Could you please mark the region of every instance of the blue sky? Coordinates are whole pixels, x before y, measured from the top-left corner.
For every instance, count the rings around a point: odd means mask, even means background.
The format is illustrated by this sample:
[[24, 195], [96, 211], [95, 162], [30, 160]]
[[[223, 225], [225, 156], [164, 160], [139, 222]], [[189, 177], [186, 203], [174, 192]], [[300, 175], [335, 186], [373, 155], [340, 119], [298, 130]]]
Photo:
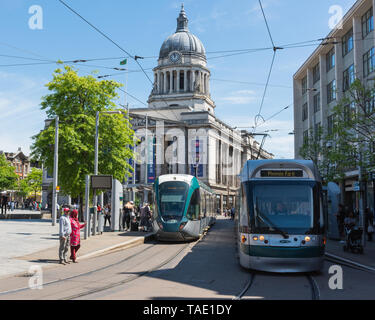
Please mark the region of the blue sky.
[[[211, 71], [211, 95], [216, 104], [216, 115], [231, 126], [248, 127], [254, 125], [254, 117], [258, 113], [272, 57], [273, 51], [269, 50], [218, 58], [213, 57], [221, 55], [209, 52], [271, 47], [270, 41], [260, 8], [257, 0], [184, 0], [185, 10], [189, 19], [189, 28], [203, 43], [207, 51], [208, 65]], [[1, 0], [0, 15], [0, 55], [9, 55], [42, 60], [66, 60], [123, 57], [124, 53], [56, 0]], [[64, 0], [73, 8], [133, 55], [152, 57], [141, 61], [143, 68], [150, 69], [157, 65], [157, 58], [162, 42], [176, 30], [176, 21], [181, 5], [181, 1], [163, 0], [154, 1], [146, 0], [131, 1], [115, 0]], [[42, 130], [46, 116], [40, 109], [40, 98], [48, 93], [44, 85], [51, 80], [53, 71], [57, 68], [56, 64], [45, 64], [25, 66], [9, 66], [5, 65], [38, 62], [34, 60], [0, 56], [0, 112], [1, 116], [0, 137], [0, 150], [16, 151], [19, 146], [28, 154], [32, 136]], [[354, 0], [261, 0], [267, 17], [272, 36], [276, 46], [322, 38], [330, 32], [328, 24], [331, 15], [328, 11], [332, 5], [340, 5], [345, 13], [355, 2]], [[278, 50], [261, 114], [266, 119], [293, 102], [292, 76], [317, 46]], [[278, 158], [293, 158], [293, 135], [288, 135], [293, 129], [293, 108], [291, 107], [257, 129], [259, 133], [274, 129], [264, 147]], [[152, 86], [142, 72], [129, 73], [127, 91], [146, 103]], [[76, 67], [82, 76], [94, 71], [99, 75], [120, 73], [107, 68], [119, 67], [120, 58], [87, 63]], [[29, 28], [29, 8], [33, 5], [39, 5], [43, 10], [43, 30], [33, 30]], [[138, 101], [128, 98], [131, 107], [143, 107]], [[120, 82], [125, 82], [125, 75], [119, 74], [111, 78]], [[129, 70], [138, 70], [137, 65], [129, 59], [128, 66]], [[119, 104], [123, 102], [125, 96], [120, 92]]]

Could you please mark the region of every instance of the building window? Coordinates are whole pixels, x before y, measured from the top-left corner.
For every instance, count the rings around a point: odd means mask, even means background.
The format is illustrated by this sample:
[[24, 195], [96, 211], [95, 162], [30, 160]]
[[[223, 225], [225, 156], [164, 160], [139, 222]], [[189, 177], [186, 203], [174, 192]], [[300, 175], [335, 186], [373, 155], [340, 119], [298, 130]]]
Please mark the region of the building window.
[[374, 8], [370, 8], [362, 17], [362, 35], [364, 39], [370, 32], [374, 30], [373, 10], [373, 9]]
[[315, 124], [314, 127], [314, 135], [316, 141], [319, 138], [320, 132], [321, 123], [319, 122]]
[[327, 53], [326, 58], [326, 64], [327, 70], [326, 70], [327, 72], [332, 69], [335, 65], [335, 57], [334, 48], [333, 48]]
[[308, 134], [308, 130], [307, 130], [303, 132], [303, 144], [308, 144], [308, 140], [309, 136]]
[[370, 73], [374, 71], [375, 61], [375, 50], [373, 46], [370, 50], [363, 55], [363, 62], [364, 76], [367, 77]]
[[309, 104], [305, 103], [302, 108], [302, 121], [305, 121], [308, 117], [308, 105]]
[[307, 91], [307, 77], [304, 77], [302, 80], [302, 95], [304, 95]]
[[346, 33], [342, 39], [342, 44], [343, 56], [344, 56], [350, 52], [353, 48], [353, 29], [350, 30], [350, 31]]
[[314, 84], [318, 81], [320, 80], [320, 65], [319, 63], [313, 67], [313, 82]]
[[345, 91], [349, 89], [351, 85], [354, 82], [355, 78], [354, 67], [353, 63], [350, 67], [343, 72], [343, 91]]
[[375, 110], [375, 94], [373, 93], [369, 99], [365, 102], [365, 111], [369, 116], [373, 116], [373, 114]]
[[356, 112], [355, 103], [353, 102], [344, 107], [344, 121], [348, 122], [349, 121], [353, 120]]
[[327, 87], [327, 103], [329, 103], [336, 99], [336, 81], [334, 80], [328, 84]]
[[313, 99], [314, 113], [318, 112], [320, 109], [320, 93], [319, 93], [317, 94], [313, 97]]
[[327, 121], [327, 132], [330, 136], [333, 132], [334, 118], [334, 117], [335, 116], [332, 115], [328, 116]]

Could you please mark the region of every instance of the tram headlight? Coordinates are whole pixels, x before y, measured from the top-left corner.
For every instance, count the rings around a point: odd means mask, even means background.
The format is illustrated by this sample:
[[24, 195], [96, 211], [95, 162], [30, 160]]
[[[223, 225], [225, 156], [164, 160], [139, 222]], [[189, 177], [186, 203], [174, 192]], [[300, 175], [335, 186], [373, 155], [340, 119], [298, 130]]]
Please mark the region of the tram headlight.
[[253, 236], [253, 240], [256, 241], [258, 241], [258, 236]]
[[304, 240], [307, 242], [310, 242], [311, 238], [308, 236], [306, 236]]
[[158, 221], [157, 223], [160, 229], [163, 230], [163, 226], [161, 222]]
[[242, 234], [241, 241], [243, 243], [247, 242], [246, 241], [246, 237], [243, 235]]
[[260, 241], [264, 241], [265, 238], [262, 234], [259, 238]]

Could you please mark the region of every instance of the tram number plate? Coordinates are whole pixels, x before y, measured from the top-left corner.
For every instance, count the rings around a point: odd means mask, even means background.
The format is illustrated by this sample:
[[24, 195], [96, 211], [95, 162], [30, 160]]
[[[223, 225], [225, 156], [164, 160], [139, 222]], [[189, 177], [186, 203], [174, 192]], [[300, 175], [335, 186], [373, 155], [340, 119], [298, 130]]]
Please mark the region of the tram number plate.
[[301, 170], [261, 170], [261, 177], [303, 177], [303, 171]]

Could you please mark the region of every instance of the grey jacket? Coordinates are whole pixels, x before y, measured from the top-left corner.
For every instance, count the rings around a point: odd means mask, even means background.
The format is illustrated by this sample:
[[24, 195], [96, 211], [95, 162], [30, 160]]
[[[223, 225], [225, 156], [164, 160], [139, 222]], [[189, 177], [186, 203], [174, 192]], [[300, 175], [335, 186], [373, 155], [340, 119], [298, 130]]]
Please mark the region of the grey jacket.
[[63, 216], [60, 217], [59, 226], [59, 233], [60, 237], [65, 237], [70, 236], [71, 232], [72, 232], [70, 220], [68, 217], [63, 215]]

